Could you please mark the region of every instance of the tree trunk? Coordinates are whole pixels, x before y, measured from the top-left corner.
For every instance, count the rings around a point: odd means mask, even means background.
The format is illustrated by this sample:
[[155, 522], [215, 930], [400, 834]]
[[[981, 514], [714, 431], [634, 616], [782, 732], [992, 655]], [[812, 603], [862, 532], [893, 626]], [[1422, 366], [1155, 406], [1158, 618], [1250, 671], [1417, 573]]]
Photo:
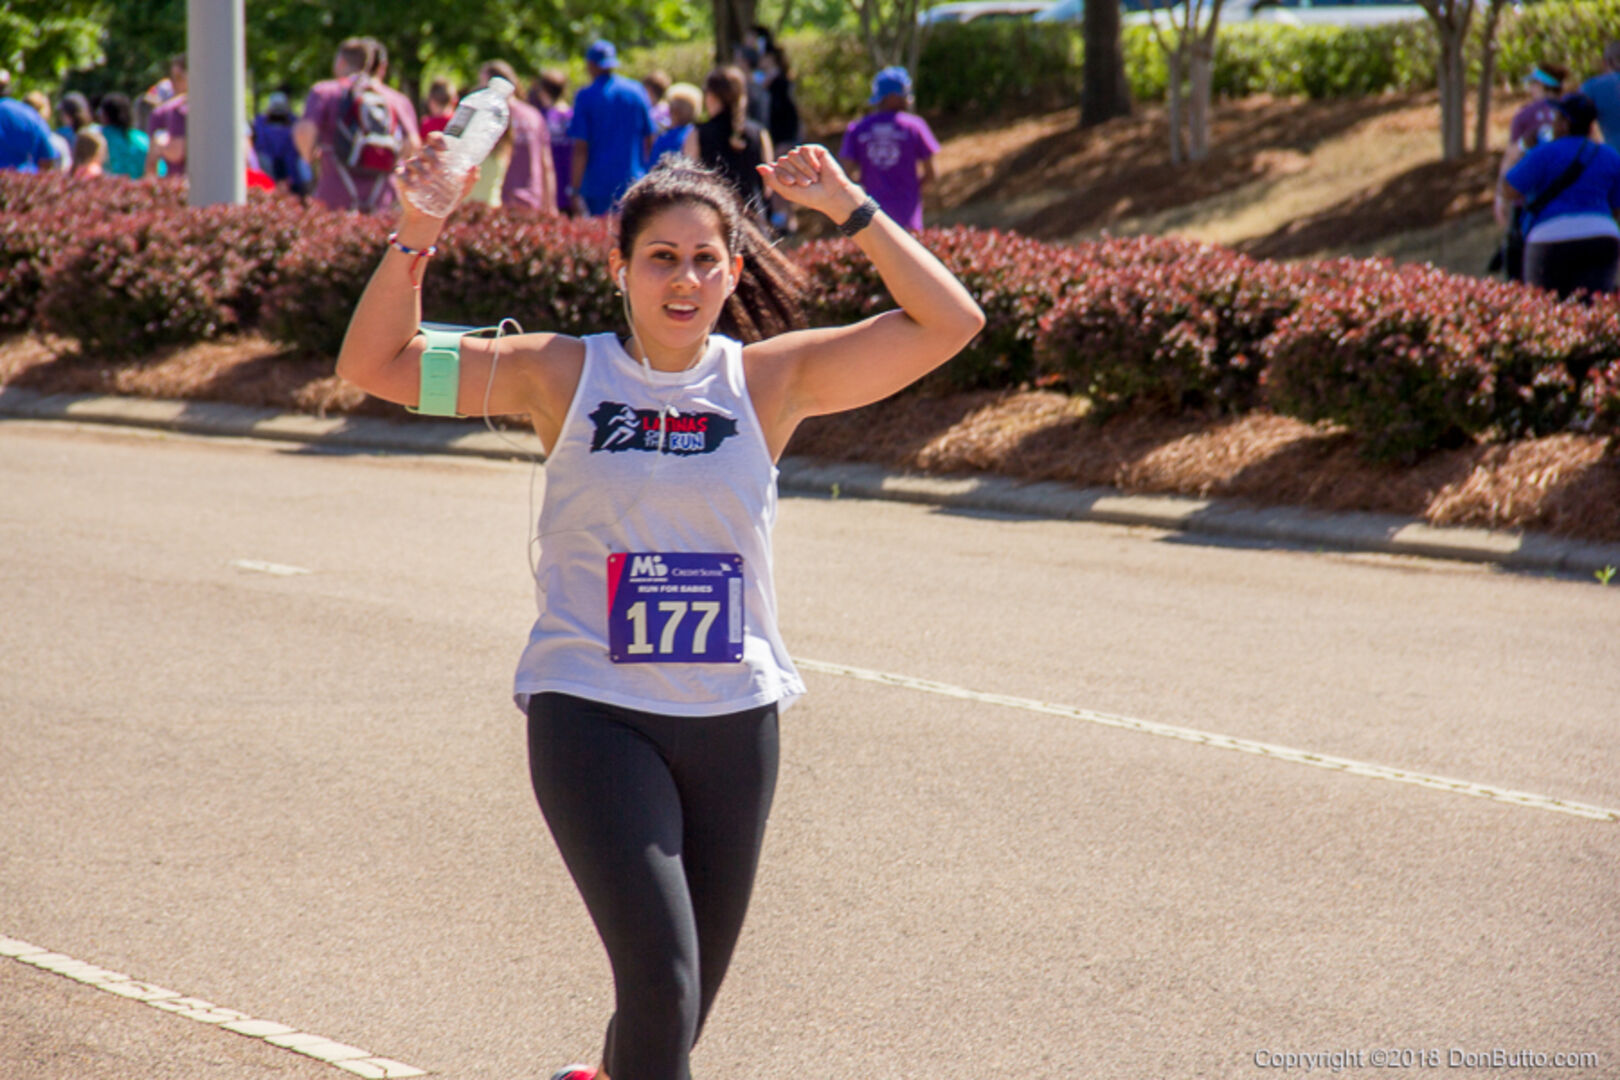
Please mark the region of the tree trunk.
[[1433, 22], [1439, 47], [1438, 72], [1443, 159], [1450, 160], [1459, 158], [1465, 153], [1467, 81], [1465, 47], [1473, 14], [1474, 0], [1418, 0]]
[[397, 51], [395, 59], [390, 63], [390, 72], [398, 81], [400, 90], [419, 108], [422, 102], [421, 83], [423, 64], [420, 54], [423, 42], [420, 30], [413, 27], [397, 35], [394, 46]]
[[1082, 90], [1080, 127], [1089, 127], [1131, 114], [1131, 100], [1123, 57], [1120, 0], [1102, 0], [1084, 5]]
[[1185, 157], [1183, 134], [1182, 88], [1184, 79], [1183, 72], [1185, 64], [1185, 46], [1178, 41], [1177, 47], [1167, 55], [1168, 75], [1169, 81], [1167, 90], [1170, 137], [1170, 159], [1173, 166], [1181, 166]]
[[1194, 163], [1207, 159], [1210, 147], [1210, 115], [1214, 62], [1214, 42], [1200, 33], [1191, 46], [1189, 60], [1189, 148], [1188, 159]]
[[715, 59], [718, 64], [732, 63], [734, 49], [741, 44], [750, 27], [756, 23], [756, 0], [713, 0], [713, 8], [715, 31]]
[[1439, 83], [1443, 158], [1450, 161], [1459, 158], [1465, 153], [1465, 128], [1466, 72], [1462, 36], [1455, 28], [1442, 26], [1439, 60]]
[[1504, 0], [1491, 0], [1483, 30], [1482, 43], [1481, 73], [1476, 105], [1474, 147], [1476, 152], [1483, 152], [1488, 148], [1489, 122], [1497, 52], [1496, 34], [1500, 14]]

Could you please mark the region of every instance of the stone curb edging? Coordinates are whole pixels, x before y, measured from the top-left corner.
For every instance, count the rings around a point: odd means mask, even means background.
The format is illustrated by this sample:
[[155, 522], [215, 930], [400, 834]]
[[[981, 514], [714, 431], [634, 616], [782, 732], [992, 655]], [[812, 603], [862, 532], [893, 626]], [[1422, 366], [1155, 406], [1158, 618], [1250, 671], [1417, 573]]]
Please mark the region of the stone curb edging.
[[[1458, 527], [1439, 527], [1405, 516], [1360, 512], [1326, 513], [1290, 507], [1256, 508], [1221, 500], [1169, 495], [1129, 495], [1107, 488], [1079, 488], [1055, 482], [1020, 482], [998, 476], [942, 477], [896, 473], [874, 465], [786, 457], [780, 464], [780, 486], [788, 492], [908, 501], [953, 508], [1140, 526], [1230, 538], [1488, 563], [1516, 569], [1589, 575], [1620, 564], [1620, 544], [1586, 542], [1536, 534]], [[493, 433], [474, 421], [425, 421], [406, 423], [371, 417], [315, 417], [270, 409], [212, 403], [80, 395], [47, 395], [16, 388], [0, 388], [0, 417], [147, 427], [192, 434], [246, 437], [381, 450], [507, 458], [541, 453], [533, 433]]]

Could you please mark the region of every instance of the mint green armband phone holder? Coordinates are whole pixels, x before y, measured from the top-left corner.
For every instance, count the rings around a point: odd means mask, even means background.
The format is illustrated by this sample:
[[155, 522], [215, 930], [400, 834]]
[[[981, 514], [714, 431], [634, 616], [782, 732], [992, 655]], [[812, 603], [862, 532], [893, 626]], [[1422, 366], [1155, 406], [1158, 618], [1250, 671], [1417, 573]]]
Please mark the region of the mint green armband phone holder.
[[429, 416], [454, 417], [461, 415], [457, 409], [460, 378], [460, 342], [464, 335], [474, 332], [474, 328], [441, 324], [423, 323], [419, 329], [426, 339], [427, 347], [420, 360], [419, 404], [411, 412]]

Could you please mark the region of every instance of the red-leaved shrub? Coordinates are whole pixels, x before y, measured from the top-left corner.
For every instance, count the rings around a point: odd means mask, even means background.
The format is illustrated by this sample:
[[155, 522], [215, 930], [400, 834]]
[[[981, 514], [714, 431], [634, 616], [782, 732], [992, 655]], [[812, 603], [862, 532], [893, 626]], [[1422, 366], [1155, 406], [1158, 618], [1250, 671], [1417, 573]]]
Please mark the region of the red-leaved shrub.
[[163, 346], [207, 338], [256, 325], [261, 298], [276, 279], [276, 262], [291, 245], [309, 212], [290, 200], [256, 200], [243, 207], [227, 206], [179, 210], [150, 210], [107, 219], [77, 236], [76, 243], [53, 263], [39, 309], [47, 330], [77, 338], [85, 350], [105, 354], [123, 351], [139, 354]]
[[1095, 268], [1073, 281], [1060, 302], [1040, 320], [1036, 354], [1039, 369], [1089, 397], [1101, 416], [1124, 409], [1146, 409], [1174, 414], [1189, 410], [1247, 411], [1260, 402], [1261, 345], [1278, 322], [1296, 308], [1309, 276], [1217, 247], [1135, 240], [1079, 246], [1091, 256]]
[[512, 213], [462, 215], [459, 210], [439, 240], [439, 253], [429, 269], [432, 284], [422, 292], [425, 319], [480, 327], [496, 325], [503, 318], [513, 318], [526, 330], [581, 335], [609, 330], [623, 323], [622, 309], [605, 264], [612, 237], [606, 222]]
[[[938, 390], [967, 390], [1020, 384], [1033, 376], [1034, 344], [1040, 319], [1076, 277], [1086, 272], [1087, 261], [1075, 248], [1045, 244], [1016, 233], [957, 227], [925, 230], [917, 237], [968, 288], [985, 312], [986, 325], [979, 335], [947, 364], [925, 380], [924, 386]], [[896, 307], [872, 263], [851, 239], [812, 241], [793, 253], [808, 274], [807, 315], [812, 326], [844, 325]]]
[[187, 190], [183, 183], [140, 181], [117, 175], [105, 175], [93, 178], [74, 177], [60, 171], [32, 174], [0, 169], [0, 216], [23, 214], [43, 209], [61, 210], [71, 206], [88, 219], [152, 209], [178, 209], [186, 206]]
[[1582, 411], [1577, 424], [1578, 428], [1609, 433], [1620, 434], [1620, 358], [1600, 368], [1594, 368], [1582, 391]]
[[383, 219], [352, 214], [315, 213], [306, 220], [302, 232], [277, 264], [276, 280], [264, 302], [261, 327], [268, 337], [313, 354], [324, 354], [335, 359], [357, 303], [381, 257], [390, 227]]
[[1318, 267], [1324, 281], [1332, 284], [1304, 298], [1295, 312], [1282, 321], [1262, 346], [1269, 365], [1265, 378], [1269, 400], [1278, 411], [1310, 421], [1331, 420], [1348, 425], [1363, 437], [1363, 451], [1371, 458], [1411, 460], [1431, 448], [1458, 444], [1485, 431], [1493, 418], [1494, 372], [1479, 349], [1478, 317], [1457, 301], [1451, 276], [1427, 266], [1396, 268], [1386, 261], [1343, 259]]
[[32, 212], [15, 215], [0, 214], [0, 330], [22, 330], [33, 324], [37, 314], [36, 309], [53, 261], [60, 254], [63, 243], [82, 222], [72, 208], [58, 209], [41, 208]]
[[[1184, 240], [1143, 237], [1067, 245], [1045, 244], [1020, 235], [958, 227], [923, 231], [919, 238], [961, 280], [986, 312], [986, 327], [963, 351], [921, 383], [931, 391], [1016, 387], [1040, 374], [1090, 397], [1101, 414], [1123, 409], [1240, 411], [1262, 405], [1309, 420], [1333, 420], [1357, 431], [1369, 456], [1406, 459], [1462, 439], [1515, 438], [1558, 431], [1620, 428], [1620, 303], [1612, 296], [1562, 304], [1538, 290], [1373, 260], [1283, 265]], [[43, 325], [97, 352], [123, 351], [137, 357], [158, 347], [254, 328], [313, 355], [336, 356], [356, 305], [385, 250], [388, 220], [303, 207], [293, 200], [253, 192], [246, 207], [185, 208], [185, 185], [0, 174], [0, 329]], [[622, 307], [605, 270], [611, 226], [473, 205], [461, 208], [440, 239], [422, 294], [426, 319], [481, 327], [512, 317], [526, 329], [586, 334], [622, 326]], [[791, 253], [807, 274], [806, 312], [812, 326], [849, 324], [895, 306], [873, 265], [852, 240], [807, 243]]]

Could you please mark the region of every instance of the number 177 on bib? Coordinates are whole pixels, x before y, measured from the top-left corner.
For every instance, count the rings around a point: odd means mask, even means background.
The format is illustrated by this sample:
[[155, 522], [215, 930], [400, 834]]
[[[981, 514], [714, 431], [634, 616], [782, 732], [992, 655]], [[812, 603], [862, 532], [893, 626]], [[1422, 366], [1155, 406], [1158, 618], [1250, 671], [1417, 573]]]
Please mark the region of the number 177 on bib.
[[741, 661], [743, 649], [743, 565], [741, 557], [730, 553], [633, 553], [615, 553], [607, 559], [607, 596], [610, 657], [616, 663], [724, 663]]

